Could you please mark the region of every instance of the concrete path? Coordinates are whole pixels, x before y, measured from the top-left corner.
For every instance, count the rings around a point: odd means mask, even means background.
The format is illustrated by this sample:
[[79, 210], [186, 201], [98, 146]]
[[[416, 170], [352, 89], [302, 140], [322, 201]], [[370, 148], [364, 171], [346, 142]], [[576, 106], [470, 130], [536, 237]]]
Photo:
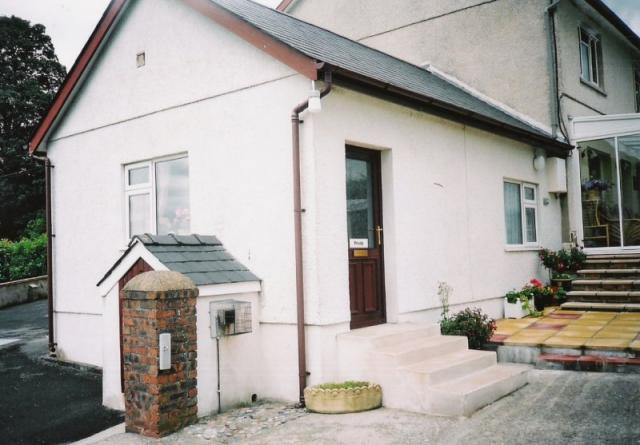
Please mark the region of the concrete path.
[[[0, 310], [0, 344], [5, 343], [0, 349], [0, 444], [60, 444], [83, 438], [123, 421], [121, 413], [105, 409], [101, 405], [101, 376], [94, 372], [84, 372], [71, 368], [43, 362], [41, 358], [48, 350], [46, 300], [11, 307]], [[2, 340], [16, 339], [19, 341], [10, 343]]]
[[639, 376], [601, 373], [577, 373], [565, 371], [538, 371], [530, 373], [530, 384], [519, 391], [477, 412], [470, 418], [449, 419], [385, 409], [350, 415], [324, 415], [310, 414], [242, 441], [232, 440], [225, 442], [216, 439], [209, 441], [191, 436], [184, 432], [156, 441], [129, 434], [119, 434], [98, 443], [103, 445], [186, 444], [224, 443], [262, 445], [312, 444], [317, 445], [343, 444], [384, 445], [440, 444], [444, 445], [503, 444], [513, 445], [526, 444], [590, 444], [640, 444], [640, 380]]

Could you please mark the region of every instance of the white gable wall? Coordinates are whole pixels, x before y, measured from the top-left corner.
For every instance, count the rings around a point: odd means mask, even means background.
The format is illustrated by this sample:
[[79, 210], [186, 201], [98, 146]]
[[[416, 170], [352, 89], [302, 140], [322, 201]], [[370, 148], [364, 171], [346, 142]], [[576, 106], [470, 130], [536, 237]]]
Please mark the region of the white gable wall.
[[[295, 300], [290, 123], [291, 109], [308, 95], [309, 81], [178, 1], [135, 1], [69, 112], [49, 143], [48, 153], [55, 167], [53, 175], [56, 338], [61, 356], [67, 360], [102, 365], [99, 336], [116, 334], [101, 331], [102, 302], [95, 284], [126, 247], [122, 169], [124, 164], [177, 153], [189, 153], [192, 232], [217, 235], [234, 255], [261, 278], [265, 278], [262, 319], [295, 323]], [[136, 51], [147, 51], [147, 66], [135, 68]], [[191, 105], [175, 106], [201, 98]]]

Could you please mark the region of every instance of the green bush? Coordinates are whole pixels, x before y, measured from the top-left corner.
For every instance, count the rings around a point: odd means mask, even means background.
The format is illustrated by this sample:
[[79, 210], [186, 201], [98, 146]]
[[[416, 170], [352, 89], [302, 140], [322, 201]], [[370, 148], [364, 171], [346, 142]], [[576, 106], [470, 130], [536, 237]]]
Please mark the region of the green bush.
[[491, 319], [478, 308], [468, 308], [459, 312], [448, 318], [442, 319], [440, 323], [441, 331], [442, 335], [455, 335], [466, 336], [468, 339], [470, 349], [482, 349], [484, 345], [488, 342], [496, 328], [494, 320]]
[[0, 282], [12, 281], [47, 274], [46, 258], [47, 240], [46, 234], [40, 234], [32, 237], [24, 238], [18, 241], [0, 240]]

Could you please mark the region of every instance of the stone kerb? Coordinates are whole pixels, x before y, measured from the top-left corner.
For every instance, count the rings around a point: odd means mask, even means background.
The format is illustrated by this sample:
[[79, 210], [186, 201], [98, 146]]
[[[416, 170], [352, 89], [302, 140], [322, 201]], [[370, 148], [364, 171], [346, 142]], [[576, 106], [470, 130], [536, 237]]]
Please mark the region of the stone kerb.
[[[153, 437], [161, 437], [172, 433], [197, 420], [197, 374], [196, 299], [199, 291], [192, 280], [177, 272], [165, 271], [151, 271], [135, 276], [124, 288], [122, 321], [125, 406], [125, 422], [127, 431]], [[171, 369], [160, 370], [159, 353], [159, 337], [161, 333], [171, 333]]]

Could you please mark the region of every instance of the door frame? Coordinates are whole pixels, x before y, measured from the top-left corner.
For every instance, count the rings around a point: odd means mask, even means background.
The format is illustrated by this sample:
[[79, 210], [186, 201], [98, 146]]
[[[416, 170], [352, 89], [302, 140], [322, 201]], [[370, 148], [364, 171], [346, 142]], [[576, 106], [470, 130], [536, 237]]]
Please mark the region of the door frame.
[[[372, 161], [372, 177], [374, 212], [373, 211], [374, 227], [378, 225], [384, 229], [383, 210], [382, 179], [381, 150], [360, 147], [350, 144], [345, 144], [345, 168], [347, 158], [368, 160], [366, 161]], [[379, 294], [381, 317], [376, 323], [361, 322], [354, 322], [350, 319], [350, 329], [357, 329], [387, 323], [387, 310], [384, 255], [385, 239], [384, 230], [381, 235], [382, 237], [382, 243], [378, 246], [379, 250], [379, 254], [376, 286]], [[348, 247], [348, 264], [353, 258], [353, 249]], [[347, 233], [347, 247], [348, 245], [348, 231]]]

